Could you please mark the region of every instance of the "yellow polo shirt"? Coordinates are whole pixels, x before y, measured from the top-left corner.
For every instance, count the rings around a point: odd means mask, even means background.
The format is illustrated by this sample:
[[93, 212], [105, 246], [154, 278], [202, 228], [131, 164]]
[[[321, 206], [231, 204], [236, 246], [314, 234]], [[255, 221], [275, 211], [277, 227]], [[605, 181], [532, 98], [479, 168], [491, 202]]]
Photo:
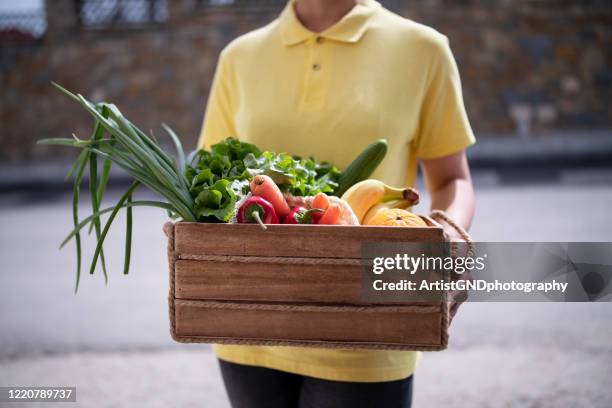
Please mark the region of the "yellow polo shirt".
[[[446, 37], [432, 29], [392, 13], [373, 0], [361, 0], [338, 23], [321, 33], [312, 33], [297, 20], [291, 0], [276, 21], [233, 40], [221, 53], [209, 98], [199, 146], [207, 147], [229, 136], [253, 143], [262, 149], [314, 157], [332, 162], [342, 170], [367, 145], [380, 137], [389, 141], [389, 152], [373, 177], [398, 186], [414, 184], [417, 158], [433, 158], [455, 153], [475, 142], [463, 105], [459, 75]], [[344, 381], [371, 382], [397, 380], [411, 375], [415, 368], [417, 352], [334, 350], [307, 348], [215, 345], [218, 357], [229, 362], [267, 367], [319, 378]]]

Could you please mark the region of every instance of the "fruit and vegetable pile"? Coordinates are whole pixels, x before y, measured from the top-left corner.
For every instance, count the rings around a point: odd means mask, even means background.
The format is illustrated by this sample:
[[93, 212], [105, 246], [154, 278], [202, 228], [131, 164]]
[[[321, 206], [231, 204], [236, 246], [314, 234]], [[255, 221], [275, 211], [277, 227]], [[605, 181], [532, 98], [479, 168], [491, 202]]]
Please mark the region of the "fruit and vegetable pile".
[[[90, 138], [59, 138], [42, 140], [38, 143], [76, 147], [82, 150], [67, 176], [74, 176], [73, 189], [73, 229], [63, 242], [62, 247], [74, 238], [77, 252], [77, 289], [81, 271], [81, 233], [85, 227], [95, 234], [97, 243], [89, 270], [93, 275], [99, 260], [106, 280], [107, 275], [103, 244], [110, 228], [120, 210], [126, 210], [124, 274], [129, 272], [132, 234], [132, 208], [139, 206], [157, 207], [166, 210], [171, 218], [191, 222], [258, 223], [265, 229], [270, 224], [367, 225], [426, 227], [426, 223], [408, 210], [418, 202], [418, 192], [411, 188], [393, 188], [369, 177], [384, 158], [387, 150], [386, 140], [379, 140], [371, 144], [342, 172], [329, 163], [282, 153], [262, 151], [255, 145], [229, 138], [212, 146], [210, 150], [197, 150], [186, 155], [178, 138], [168, 126], [163, 125], [176, 149], [175, 156], [165, 152], [155, 137], [147, 135], [122, 115], [115, 105], [107, 103], [93, 103], [56, 85], [60, 90], [83, 106], [94, 117], [95, 125]], [[133, 178], [133, 182], [113, 207], [100, 209], [113, 164], [118, 166]], [[88, 175], [92, 214], [83, 219], [79, 218], [78, 207], [82, 180], [87, 169]], [[133, 194], [142, 185], [162, 197], [162, 200], [133, 200]], [[108, 213], [105, 223], [101, 217]]]

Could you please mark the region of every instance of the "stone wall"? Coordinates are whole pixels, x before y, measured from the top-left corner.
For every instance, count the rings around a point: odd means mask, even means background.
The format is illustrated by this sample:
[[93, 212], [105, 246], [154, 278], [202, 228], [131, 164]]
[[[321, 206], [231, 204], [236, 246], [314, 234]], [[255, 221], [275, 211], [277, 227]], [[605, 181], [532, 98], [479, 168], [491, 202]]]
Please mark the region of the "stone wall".
[[[48, 30], [40, 46], [21, 54], [12, 69], [0, 73], [0, 160], [7, 162], [56, 159], [58, 154], [70, 156], [75, 152], [33, 145], [38, 138], [67, 136], [72, 132], [85, 136], [90, 132], [91, 120], [78, 106], [51, 87], [50, 82], [55, 81], [92, 99], [116, 102], [124, 114], [142, 128], [160, 134], [160, 122], [166, 122], [177, 131], [188, 148], [193, 147], [200, 128], [207, 94], [219, 50], [233, 38], [273, 19], [277, 11], [257, 12], [224, 12], [188, 9], [171, 2], [169, 21], [161, 25], [128, 29], [88, 30], [75, 27], [75, 18], [70, 18], [69, 0], [55, 0], [47, 4]], [[402, 8], [403, 2], [393, 2], [401, 14], [434, 27], [449, 36], [462, 76], [466, 103], [473, 126], [478, 134], [484, 137], [517, 132], [517, 119], [523, 132], [529, 131], [535, 135], [570, 129], [611, 128], [612, 110], [609, 103], [612, 89], [611, 54], [605, 45], [612, 42], [612, 14], [604, 2], [588, 2], [589, 6], [571, 6], [577, 2], [538, 2], [504, 0], [471, 2], [415, 1]]]
[[609, 102], [612, 95], [612, 54], [609, 46], [612, 42], [612, 6], [604, 1], [472, 1], [470, 6], [458, 6], [459, 2], [430, 1], [420, 1], [420, 7], [407, 8], [403, 14], [433, 27], [448, 36], [462, 75], [465, 102], [473, 125], [477, 131], [488, 133], [505, 133], [516, 130], [517, 123], [530, 119], [532, 132], [543, 132], [560, 129], [610, 128], [612, 124], [612, 108]]

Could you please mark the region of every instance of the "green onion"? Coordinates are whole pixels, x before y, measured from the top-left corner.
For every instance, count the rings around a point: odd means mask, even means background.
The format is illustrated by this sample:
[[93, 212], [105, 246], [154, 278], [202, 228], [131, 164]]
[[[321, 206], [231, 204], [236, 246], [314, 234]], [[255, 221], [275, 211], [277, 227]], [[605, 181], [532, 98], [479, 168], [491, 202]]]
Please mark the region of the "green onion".
[[[131, 256], [132, 229], [132, 207], [129, 205], [126, 209], [126, 231], [125, 248], [124, 263], [124, 267], [123, 274], [128, 275]], [[127, 203], [130, 204], [132, 203], [132, 194], [130, 193], [127, 197]]]
[[[89, 178], [89, 187], [91, 199], [92, 211], [94, 213], [98, 212], [100, 201], [97, 194], [98, 190], [97, 157], [95, 154], [90, 154], [89, 163], [90, 161]], [[100, 140], [103, 136], [104, 130], [97, 122], [92, 137], [94, 141]], [[106, 284], [108, 281], [108, 277], [103, 249], [101, 249], [100, 254], [103, 272]], [[100, 242], [101, 230], [100, 220], [98, 218], [92, 223], [95, 229], [97, 241]], [[102, 113], [108, 115], [107, 110], [102, 106]], [[90, 274], [94, 274], [94, 269], [91, 269]]]
[[[89, 152], [85, 152], [85, 155], [81, 154], [76, 162], [80, 162], [73, 186], [73, 199], [72, 203], [73, 221], [75, 228], [79, 225], [78, 209], [80, 186], [84, 170], [89, 158]], [[78, 289], [81, 271], [81, 240], [79, 232], [75, 233], [75, 239], [77, 258], [77, 268], [76, 277], [75, 294]]]
[[[140, 184], [138, 181], [135, 181], [121, 198], [112, 211], [109, 217], [101, 234], [97, 239], [97, 245], [95, 249], [90, 269], [90, 274], [93, 274], [99, 256], [103, 258], [102, 251], [103, 243], [109, 230], [111, 225], [119, 211], [123, 207], [125, 203], [131, 196], [133, 192]], [[131, 217], [132, 216], [128, 217], [128, 221], [131, 222]], [[99, 221], [99, 216], [93, 220], [98, 219]]]
[[[94, 273], [98, 259], [100, 259], [106, 283], [108, 278], [103, 248], [103, 244], [111, 226], [119, 211], [124, 208], [126, 212], [126, 237], [123, 274], [128, 274], [130, 265], [132, 234], [132, 208], [136, 206], [145, 206], [161, 208], [176, 217], [193, 222], [197, 219], [194, 209], [194, 200], [189, 190], [189, 184], [185, 174], [186, 165], [193, 159], [193, 155], [186, 157], [179, 138], [167, 125], [162, 125], [175, 145], [177, 157], [173, 158], [164, 152], [157, 141], [148, 136], [122, 115], [115, 105], [104, 103], [94, 104], [79, 94], [74, 94], [54, 83], [56, 87], [87, 110], [94, 118], [95, 126], [90, 138], [83, 140], [76, 137], [70, 138], [55, 138], [40, 140], [40, 144], [67, 146], [82, 149], [80, 154], [68, 173], [67, 179], [74, 175], [72, 208], [73, 216], [73, 229], [62, 243], [61, 248], [74, 237], [77, 251], [77, 271], [75, 291], [78, 291], [81, 271], [81, 230], [89, 225], [90, 231], [95, 230], [96, 246], [90, 267], [90, 273]], [[100, 209], [113, 163], [118, 166], [135, 180], [130, 187], [113, 207]], [[83, 220], [79, 220], [78, 209], [80, 186], [86, 167], [89, 172], [89, 188], [92, 210], [92, 214]], [[141, 184], [162, 197], [165, 201], [132, 201], [133, 191]], [[109, 212], [111, 212], [103, 228], [101, 216]], [[98, 174], [98, 159], [102, 160], [102, 173]]]
[[[98, 213], [92, 214], [80, 221], [76, 227], [66, 236], [60, 245], [60, 249], [62, 248], [73, 238], [85, 227], [92, 222], [93, 219], [114, 210], [115, 206], [100, 210]], [[162, 202], [154, 201], [148, 201], [142, 200], [140, 201], [134, 201], [130, 203], [126, 203], [120, 207], [124, 208], [144, 206], [145, 207], [155, 207], [163, 209], [171, 212], [171, 206], [166, 203]]]

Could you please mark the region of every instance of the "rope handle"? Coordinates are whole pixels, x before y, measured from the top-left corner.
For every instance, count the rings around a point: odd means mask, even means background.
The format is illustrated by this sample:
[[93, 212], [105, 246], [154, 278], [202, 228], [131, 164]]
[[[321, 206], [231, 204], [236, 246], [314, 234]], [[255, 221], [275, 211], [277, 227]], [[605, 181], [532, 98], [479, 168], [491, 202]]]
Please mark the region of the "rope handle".
[[431, 212], [430, 217], [435, 220], [438, 221], [437, 219], [442, 220], [448, 224], [452, 227], [458, 232], [462, 239], [469, 243], [474, 243], [471, 237], [466, 230], [453, 220], [447, 213], [442, 210], [435, 209]]
[[[467, 256], [474, 257], [475, 253], [474, 242], [468, 232], [461, 226], [450, 217], [447, 213], [442, 210], [435, 209], [431, 212], [430, 217], [431, 218], [438, 222], [443, 221], [452, 227], [467, 244], [468, 248]], [[457, 253], [457, 245], [461, 243], [451, 242], [451, 256], [456, 257]]]
[[[439, 222], [441, 220], [445, 222], [457, 231], [459, 235], [465, 242], [468, 247], [466, 256], [473, 258], [475, 257], [475, 252], [474, 243], [471, 237], [466, 230], [454, 221], [448, 214], [441, 210], [433, 210], [429, 217]], [[466, 293], [461, 293], [458, 299], [454, 299], [454, 301], [448, 301], [450, 296], [450, 300], [453, 300], [454, 295], [448, 292], [444, 294], [447, 299], [448, 308], [445, 314], [445, 319], [449, 325], [457, 311], [458, 307], [467, 299]], [[457, 246], [462, 243], [458, 242], [450, 242], [451, 247], [450, 252], [451, 257], [456, 258], [458, 255], [458, 251]], [[463, 275], [459, 275], [454, 272], [450, 275], [457, 279], [464, 279], [471, 280], [471, 276], [468, 271]], [[466, 296], [465, 298], [461, 298], [462, 294]], [[448, 336], [447, 331], [446, 334]]]

